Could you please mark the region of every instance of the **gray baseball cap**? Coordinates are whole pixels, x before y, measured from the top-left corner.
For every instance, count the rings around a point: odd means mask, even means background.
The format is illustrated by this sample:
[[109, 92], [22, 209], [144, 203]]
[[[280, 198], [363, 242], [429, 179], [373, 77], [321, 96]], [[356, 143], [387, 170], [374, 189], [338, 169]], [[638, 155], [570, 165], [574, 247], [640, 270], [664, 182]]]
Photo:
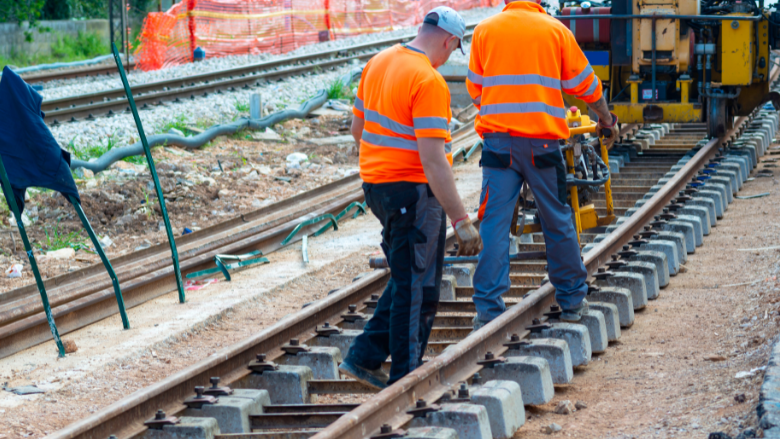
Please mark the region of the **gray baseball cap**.
[[465, 21], [459, 13], [450, 7], [440, 6], [429, 11], [426, 15], [423, 23], [437, 26], [459, 39], [459, 47], [465, 56], [462, 46], [462, 42], [465, 34]]

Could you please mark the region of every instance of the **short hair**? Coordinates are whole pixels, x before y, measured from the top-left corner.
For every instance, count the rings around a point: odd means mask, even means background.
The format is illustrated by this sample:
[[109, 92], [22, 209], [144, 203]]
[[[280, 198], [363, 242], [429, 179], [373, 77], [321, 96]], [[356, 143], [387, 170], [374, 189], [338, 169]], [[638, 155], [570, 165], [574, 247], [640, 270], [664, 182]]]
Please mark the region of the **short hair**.
[[436, 25], [428, 23], [423, 23], [421, 27], [421, 33], [426, 35], [439, 36], [446, 38], [453, 36], [452, 34], [441, 28]]

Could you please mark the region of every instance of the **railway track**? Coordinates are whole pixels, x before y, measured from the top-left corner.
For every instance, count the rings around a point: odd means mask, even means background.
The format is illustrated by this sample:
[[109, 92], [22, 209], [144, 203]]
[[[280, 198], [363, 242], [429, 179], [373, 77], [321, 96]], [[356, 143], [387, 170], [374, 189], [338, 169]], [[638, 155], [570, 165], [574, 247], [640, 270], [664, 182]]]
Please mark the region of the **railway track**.
[[[354, 381], [327, 374], [334, 369], [339, 355], [331, 355], [332, 363], [309, 376], [294, 367], [307, 361], [300, 347], [349, 346], [334, 333], [341, 331], [342, 338], [361, 329], [390, 276], [388, 269], [378, 269], [257, 334], [223, 350], [162, 381], [138, 391], [88, 417], [50, 435], [48, 439], [134, 437], [152, 428], [163, 428], [149, 437], [167, 438], [189, 426], [197, 430], [208, 422], [222, 429], [214, 438], [333, 438], [396, 437], [411, 425], [436, 425], [437, 411], [452, 411], [450, 427], [461, 428], [467, 415], [458, 415], [459, 405], [430, 407], [470, 397], [453, 393], [463, 386], [473, 392], [477, 386], [476, 372], [490, 378], [501, 374], [497, 371], [533, 333], [562, 327], [555, 322], [553, 286], [544, 282], [544, 260], [512, 262], [512, 287], [505, 297], [508, 311], [476, 333], [471, 334], [471, 318], [476, 310], [469, 297], [474, 293], [467, 277], [450, 292], [453, 296], [440, 303], [428, 349], [427, 363], [378, 394]], [[683, 262], [707, 234], [773, 139], [778, 126], [778, 114], [758, 110], [750, 116], [739, 118], [724, 138], [706, 140], [704, 125], [646, 127], [622, 142], [640, 146], [641, 154], [633, 155], [623, 149], [624, 164], [612, 179], [617, 214], [631, 214], [607, 229], [583, 234], [585, 264], [595, 286], [608, 290], [608, 279], [623, 271], [615, 255], [632, 256], [623, 246], [646, 248], [656, 243], [671, 251], [661, 264], [677, 274], [671, 261]], [[220, 383], [258, 396], [258, 389], [268, 389], [264, 407], [246, 416], [244, 433], [237, 435], [225, 421], [202, 421], [196, 428], [192, 416], [205, 416], [192, 389], [206, 385], [212, 377], [220, 377]], [[608, 349], [604, 337], [615, 337], [617, 329], [608, 335], [579, 329], [580, 341], [568, 334], [570, 364], [586, 362], [585, 338], [591, 345], [591, 350]], [[639, 275], [642, 287], [626, 292], [641, 307], [641, 297], [651, 297], [664, 282]], [[632, 330], [623, 310], [634, 310], [615, 302], [606, 313], [625, 330]], [[145, 423], [157, 414], [164, 420], [171, 416], [186, 417], [177, 425], [162, 426]], [[545, 249], [538, 235], [530, 242], [517, 243], [517, 251], [536, 251]], [[361, 404], [329, 404], [332, 395], [353, 395]], [[281, 384], [282, 374], [298, 377], [292, 387]], [[540, 397], [523, 392], [523, 401], [527, 406]], [[604, 199], [596, 198], [596, 209], [606, 208]], [[591, 297], [608, 300], [594, 289]], [[560, 382], [560, 365], [556, 365], [556, 383]], [[685, 233], [670, 233], [674, 224]], [[772, 73], [775, 80], [780, 72], [776, 66]], [[455, 243], [448, 233], [448, 248]], [[422, 398], [428, 408], [417, 406]], [[226, 397], [220, 405], [230, 406]]]
[[[186, 274], [213, 267], [214, 256], [218, 254], [242, 254], [259, 249], [266, 255], [282, 247], [285, 239], [300, 223], [327, 214], [337, 215], [356, 202], [364, 202], [359, 175], [353, 175], [241, 216], [183, 236], [176, 238], [182, 273]], [[95, 265], [44, 280], [60, 335], [86, 326], [118, 312], [111, 282], [101, 265]], [[120, 282], [126, 305], [130, 309], [164, 294], [176, 288], [167, 242], [112, 259], [112, 264]], [[33, 284], [0, 294], [0, 359], [51, 339], [51, 334], [45, 317], [36, 285]], [[456, 149], [471, 147], [477, 138], [473, 130], [466, 129], [453, 134], [453, 144]], [[295, 242], [321, 228], [325, 222], [303, 227], [290, 242]]]
[[[26, 82], [32, 84], [79, 77], [88, 77], [111, 76], [117, 73], [117, 69], [114, 63], [95, 66], [69, 69], [58, 69], [54, 71], [48, 71], [24, 74], [21, 75]], [[124, 62], [126, 71], [135, 68], [135, 62]]]
[[[184, 77], [132, 86], [135, 103], [142, 109], [171, 102], [180, 102], [184, 100], [193, 100], [211, 93], [220, 93], [241, 88], [248, 89], [274, 80], [333, 68], [353, 62], [360, 62], [368, 59], [383, 49], [391, 45], [412, 40], [413, 35], [398, 37], [305, 55], [284, 58]], [[123, 88], [114, 89], [76, 96], [72, 96], [42, 101], [42, 110], [45, 114], [44, 121], [53, 126], [66, 122], [75, 122], [83, 118], [90, 120], [102, 116], [110, 117], [122, 112], [130, 112]], [[475, 24], [467, 26], [466, 38], [470, 38]]]

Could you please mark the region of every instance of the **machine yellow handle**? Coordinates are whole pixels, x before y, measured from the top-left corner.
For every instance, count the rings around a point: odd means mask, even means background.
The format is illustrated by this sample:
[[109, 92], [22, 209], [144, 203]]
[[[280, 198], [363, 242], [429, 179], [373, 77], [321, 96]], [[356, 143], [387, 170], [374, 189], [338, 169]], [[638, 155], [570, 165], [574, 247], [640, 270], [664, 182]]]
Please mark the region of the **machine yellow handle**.
[[[567, 125], [569, 126], [570, 136], [578, 135], [588, 133], [592, 133], [597, 131], [597, 123], [592, 121], [587, 115], [583, 115], [578, 108], [573, 106], [568, 110], [566, 115]], [[576, 124], [581, 126], [572, 127]]]
[[570, 135], [577, 135], [596, 132], [598, 124], [596, 122], [592, 122], [585, 126], [569, 128], [570, 132]]

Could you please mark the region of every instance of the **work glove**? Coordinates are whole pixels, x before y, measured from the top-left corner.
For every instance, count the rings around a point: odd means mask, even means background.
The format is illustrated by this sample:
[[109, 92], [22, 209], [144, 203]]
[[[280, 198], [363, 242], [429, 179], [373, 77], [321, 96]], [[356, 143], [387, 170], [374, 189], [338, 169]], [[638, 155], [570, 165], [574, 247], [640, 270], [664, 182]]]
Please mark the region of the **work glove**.
[[608, 150], [617, 141], [619, 136], [618, 119], [614, 113], [610, 113], [612, 117], [612, 122], [611, 126], [605, 125], [600, 119], [598, 126], [600, 136], [602, 136], [602, 141]]
[[470, 219], [467, 217], [457, 222], [454, 229], [455, 234], [458, 244], [458, 249], [457, 256], [469, 256], [476, 255], [483, 249], [482, 241], [479, 233], [472, 223]]

